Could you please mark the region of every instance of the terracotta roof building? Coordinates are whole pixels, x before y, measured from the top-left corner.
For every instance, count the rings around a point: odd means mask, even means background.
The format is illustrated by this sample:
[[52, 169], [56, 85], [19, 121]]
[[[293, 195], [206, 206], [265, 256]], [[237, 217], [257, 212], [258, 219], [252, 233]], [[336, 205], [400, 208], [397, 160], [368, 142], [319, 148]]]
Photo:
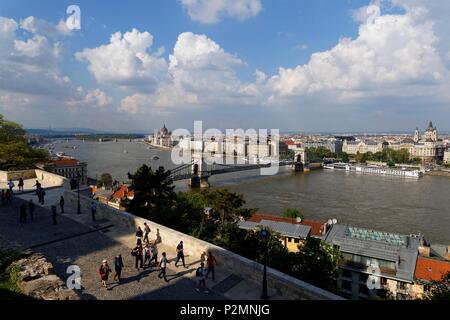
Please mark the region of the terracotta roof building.
[[41, 169], [64, 177], [68, 179], [73, 179], [77, 180], [80, 179], [81, 184], [87, 185], [87, 174], [88, 176], [87, 167], [87, 163], [76, 159], [70, 158], [60, 157], [62, 158], [52, 160], [44, 165], [38, 166]]
[[437, 281], [441, 280], [444, 275], [450, 272], [450, 262], [441, 260], [423, 257], [419, 256], [417, 260], [416, 269], [414, 275], [416, 279], [430, 282], [433, 281]]

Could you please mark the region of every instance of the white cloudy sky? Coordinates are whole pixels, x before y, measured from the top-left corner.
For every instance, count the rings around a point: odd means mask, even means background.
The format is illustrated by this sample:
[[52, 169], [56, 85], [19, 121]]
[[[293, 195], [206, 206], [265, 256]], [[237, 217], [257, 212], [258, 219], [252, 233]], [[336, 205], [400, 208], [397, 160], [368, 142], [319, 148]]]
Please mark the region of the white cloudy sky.
[[[203, 120], [206, 127], [229, 128], [278, 128], [282, 130], [321, 131], [360, 131], [411, 130], [432, 120], [443, 130], [450, 130], [450, 19], [450, 2], [446, 0], [421, 0], [349, 1], [332, 7], [330, 15], [324, 16], [322, 5], [303, 5], [295, 1], [233, 0], [179, 0], [169, 5], [156, 2], [161, 12], [148, 22], [128, 16], [121, 17], [119, 8], [114, 9], [116, 16], [107, 18], [96, 14], [100, 7], [81, 3], [82, 15], [82, 30], [69, 30], [59, 7], [52, 18], [50, 7], [22, 10], [19, 2], [12, 2], [0, 10], [0, 113], [29, 127], [83, 127], [120, 131], [150, 131], [164, 123], [172, 128], [179, 127], [191, 128], [194, 120]], [[296, 23], [297, 16], [292, 11], [318, 21], [314, 28], [306, 21]], [[326, 31], [329, 23], [335, 31]], [[136, 12], [145, 10], [134, 6]]]

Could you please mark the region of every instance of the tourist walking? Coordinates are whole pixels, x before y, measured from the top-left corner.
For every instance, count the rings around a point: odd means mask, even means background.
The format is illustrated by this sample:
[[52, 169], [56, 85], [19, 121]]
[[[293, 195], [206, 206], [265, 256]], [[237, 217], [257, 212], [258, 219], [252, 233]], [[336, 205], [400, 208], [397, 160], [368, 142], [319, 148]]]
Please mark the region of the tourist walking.
[[118, 283], [120, 284], [121, 280], [121, 276], [122, 270], [124, 266], [123, 261], [121, 254], [120, 254], [116, 256], [114, 260], [114, 265], [115, 271], [114, 280], [119, 282]]
[[65, 201], [63, 196], [61, 196], [60, 199], [59, 203], [61, 211], [61, 213], [64, 213], [64, 209]]
[[34, 221], [34, 215], [35, 207], [34, 203], [32, 199], [30, 199], [28, 203], [28, 208], [31, 221]]
[[11, 204], [12, 202], [12, 193], [8, 188], [5, 193], [5, 203], [7, 204]]
[[148, 223], [144, 223], [144, 237], [143, 241], [149, 243], [149, 238], [148, 238], [151, 231], [150, 227], [146, 224]]
[[155, 267], [157, 267], [158, 263], [158, 252], [157, 241], [155, 240], [152, 245], [152, 256], [150, 261], [150, 265], [154, 260], [155, 264]]
[[135, 257], [135, 267], [139, 272], [140, 268], [143, 268], [143, 251], [142, 244], [139, 240], [137, 246], [133, 249], [131, 254]]
[[206, 277], [207, 279], [210, 273], [212, 274], [212, 280], [215, 281], [215, 266], [217, 265], [217, 261], [215, 257], [213, 255], [211, 251], [208, 252], [207, 265], [207, 270]]
[[[151, 248], [149, 243], [147, 243], [144, 248], [144, 269], [146, 268], [150, 268], [151, 262]], [[148, 262], [148, 264], [146, 263]], [[147, 267], [146, 265], [147, 264]]]
[[8, 182], [8, 187], [11, 193], [13, 192], [13, 189], [15, 186], [14, 182], [13, 182], [11, 178]]
[[171, 263], [167, 260], [166, 255], [166, 253], [164, 252], [163, 251], [161, 259], [159, 263], [159, 266], [160, 272], [158, 276], [161, 280], [163, 277], [166, 282], [170, 282], [169, 281], [166, 276], [166, 272], [167, 264]]
[[135, 236], [136, 234], [136, 240], [137, 242], [141, 241], [142, 243], [143, 236], [143, 232], [141, 228], [141, 227], [138, 226], [137, 230]]
[[92, 220], [95, 221], [96, 221], [96, 217], [97, 207], [95, 203], [96, 202], [91, 202], [91, 208]]
[[43, 205], [45, 204], [45, 197], [46, 193], [44, 189], [40, 187], [37, 192], [39, 203]]
[[202, 262], [199, 268], [197, 269], [196, 274], [198, 281], [197, 287], [194, 289], [199, 293], [201, 289], [203, 292], [204, 293], [209, 293], [209, 292], [206, 288], [206, 271], [205, 264]]
[[103, 286], [108, 290], [108, 285], [107, 280], [108, 282], [109, 275], [111, 272], [111, 270], [107, 262], [107, 260], [103, 260], [102, 264], [99, 269], [98, 272], [99, 276], [100, 274], [101, 281]]
[[36, 182], [34, 186], [35, 188], [36, 186], [36, 193], [38, 196], [38, 192], [40, 188], [41, 190], [41, 182], [40, 184], [38, 180], [36, 180]]
[[18, 183], [19, 192], [23, 192], [24, 190], [24, 181], [22, 177], [20, 177]]
[[175, 267], [179, 267], [177, 265], [180, 259], [182, 262], [184, 267], [186, 268], [185, 262], [184, 251], [183, 240], [182, 242], [181, 240], [176, 249], [177, 255], [176, 261], [175, 263]]
[[57, 221], [56, 218], [57, 214], [57, 210], [56, 206], [52, 205], [54, 206], [51, 206], [51, 210], [52, 214], [53, 225], [57, 225]]
[[19, 209], [19, 223], [22, 224], [26, 224], [27, 208], [28, 207], [24, 204], [22, 204]]

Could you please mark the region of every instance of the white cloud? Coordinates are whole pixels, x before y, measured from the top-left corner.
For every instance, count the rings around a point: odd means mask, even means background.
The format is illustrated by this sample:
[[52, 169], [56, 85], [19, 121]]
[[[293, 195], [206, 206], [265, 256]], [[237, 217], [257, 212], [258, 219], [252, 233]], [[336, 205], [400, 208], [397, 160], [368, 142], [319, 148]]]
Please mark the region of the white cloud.
[[100, 46], [93, 49], [85, 49], [75, 54], [76, 58], [81, 61], [87, 61], [89, 64], [89, 69], [94, 75], [99, 82], [113, 83], [122, 86], [130, 87], [149, 86], [156, 86], [160, 81], [164, 81], [167, 74], [167, 64], [165, 60], [158, 56], [159, 51], [155, 56], [148, 52], [153, 43], [153, 36], [147, 32], [141, 32], [134, 28], [132, 31], [124, 34], [117, 32], [112, 35], [109, 44]]
[[216, 23], [224, 17], [230, 17], [242, 20], [255, 16], [261, 11], [262, 6], [260, 0], [180, 0], [189, 15], [193, 20], [208, 24]]
[[113, 99], [104, 92], [97, 88], [97, 89], [86, 92], [83, 87], [79, 87], [76, 91], [76, 95], [72, 99], [67, 102], [67, 106], [73, 108], [94, 108], [103, 110], [107, 108], [112, 105]]
[[425, 85], [438, 82], [443, 79], [448, 77], [448, 71], [444, 66], [441, 58], [435, 47], [438, 41], [433, 31], [433, 24], [424, 18], [424, 11], [420, 8], [415, 7], [408, 10], [404, 15], [382, 15], [371, 23], [365, 23], [360, 26], [358, 38], [354, 39], [342, 38], [335, 47], [330, 50], [313, 54], [308, 64], [298, 66], [294, 68], [280, 68], [278, 75], [272, 77], [268, 82], [268, 86], [276, 95], [287, 96], [303, 95], [323, 91], [342, 91], [375, 90], [382, 94], [385, 88], [399, 87], [411, 84], [420, 83]]
[[72, 30], [69, 29], [64, 21], [60, 20], [58, 24], [54, 25], [44, 20], [31, 16], [30, 16], [20, 21], [20, 27], [25, 30], [34, 34], [37, 34], [55, 38], [59, 36], [66, 36], [71, 34]]
[[[77, 88], [68, 76], [64, 75], [59, 68], [62, 59], [63, 45], [59, 42], [51, 39], [52, 33], [56, 28], [46, 21], [30, 17], [18, 24], [16, 20], [0, 17], [0, 108], [9, 112], [20, 113], [30, 108], [37, 108], [43, 106], [57, 108], [64, 106], [88, 106], [93, 108], [104, 109], [112, 104], [112, 99], [99, 89], [87, 91], [81, 87]], [[17, 32], [21, 30], [29, 31], [31, 35], [19, 37]], [[37, 114], [39, 110], [35, 109], [33, 113]]]

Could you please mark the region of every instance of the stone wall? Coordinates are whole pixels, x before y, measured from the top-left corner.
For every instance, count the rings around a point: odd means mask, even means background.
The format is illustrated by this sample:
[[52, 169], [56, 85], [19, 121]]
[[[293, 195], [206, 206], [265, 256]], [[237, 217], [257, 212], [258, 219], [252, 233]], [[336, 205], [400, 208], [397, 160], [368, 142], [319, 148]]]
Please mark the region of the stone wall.
[[15, 181], [19, 180], [19, 178], [23, 178], [25, 180], [32, 179], [36, 178], [36, 174], [35, 170], [23, 170], [21, 171], [0, 171], [0, 182], [6, 182], [10, 180], [11, 178], [14, 182]]
[[10, 180], [17, 181], [21, 178], [25, 180], [34, 180], [34, 179], [38, 180], [46, 187], [59, 187], [64, 186], [65, 188], [69, 188], [69, 180], [64, 177], [45, 171], [38, 169], [31, 169], [33, 170], [9, 171], [0, 171], [0, 182], [5, 183]]
[[44, 185], [50, 187], [55, 186], [53, 187], [58, 187], [62, 186], [66, 189], [70, 189], [70, 180], [62, 176], [52, 173], [38, 169], [35, 170], [35, 175], [38, 180]]
[[56, 275], [55, 276], [53, 265], [45, 259], [42, 255], [35, 253], [14, 263], [19, 268], [18, 279], [18, 285], [22, 293], [35, 299], [42, 300], [80, 300], [79, 296], [72, 290], [67, 288], [64, 282]]
[[[135, 233], [137, 226], [143, 226], [145, 221], [152, 230], [151, 235], [155, 239], [157, 234], [162, 242], [166, 245], [175, 249], [180, 240], [184, 241], [185, 254], [196, 257], [200, 260], [200, 257], [203, 252], [212, 251], [222, 267], [243, 279], [250, 280], [258, 282], [262, 282], [263, 265], [233, 253], [222, 248], [150, 221], [116, 209], [112, 208], [97, 202], [97, 215], [99, 219], [103, 218], [108, 220], [117, 225], [128, 228], [131, 234]], [[267, 269], [269, 291], [274, 291], [284, 299], [295, 300], [317, 300], [321, 299], [332, 300], [341, 300], [343, 298], [270, 268]], [[77, 207], [77, 193], [67, 190], [64, 195], [67, 206]], [[85, 213], [90, 213], [90, 204], [93, 200], [80, 194], [81, 210]]]

